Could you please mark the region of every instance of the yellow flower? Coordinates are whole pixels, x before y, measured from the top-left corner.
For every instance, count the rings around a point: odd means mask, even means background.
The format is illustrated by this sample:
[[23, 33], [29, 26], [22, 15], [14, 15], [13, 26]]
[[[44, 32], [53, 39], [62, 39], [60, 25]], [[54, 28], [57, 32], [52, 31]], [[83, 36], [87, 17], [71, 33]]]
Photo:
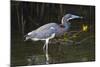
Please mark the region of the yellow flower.
[[88, 30], [88, 26], [83, 24], [83, 26], [82, 30], [85, 32]]

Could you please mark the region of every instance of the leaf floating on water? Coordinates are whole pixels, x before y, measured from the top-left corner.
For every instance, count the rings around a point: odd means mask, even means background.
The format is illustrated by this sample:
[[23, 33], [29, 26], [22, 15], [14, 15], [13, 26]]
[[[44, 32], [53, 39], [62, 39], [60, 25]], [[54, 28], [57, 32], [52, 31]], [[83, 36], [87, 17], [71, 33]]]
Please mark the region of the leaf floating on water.
[[88, 25], [84, 25], [83, 23], [82, 31], [86, 32], [88, 29]]
[[73, 38], [76, 38], [77, 36], [78, 35], [73, 35]]

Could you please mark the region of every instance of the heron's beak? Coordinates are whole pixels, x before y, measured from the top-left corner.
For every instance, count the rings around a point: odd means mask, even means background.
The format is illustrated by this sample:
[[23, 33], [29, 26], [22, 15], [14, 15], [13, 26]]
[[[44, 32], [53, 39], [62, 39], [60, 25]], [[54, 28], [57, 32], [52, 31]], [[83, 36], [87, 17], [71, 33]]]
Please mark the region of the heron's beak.
[[72, 15], [71, 18], [68, 19], [77, 19], [78, 18], [83, 19], [83, 17], [82, 16]]

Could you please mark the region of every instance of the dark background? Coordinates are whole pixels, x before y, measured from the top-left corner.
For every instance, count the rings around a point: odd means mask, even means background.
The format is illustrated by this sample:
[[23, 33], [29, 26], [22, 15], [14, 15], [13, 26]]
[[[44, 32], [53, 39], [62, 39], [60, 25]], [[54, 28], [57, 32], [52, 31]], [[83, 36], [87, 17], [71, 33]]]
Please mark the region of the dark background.
[[40, 64], [44, 64], [45, 57], [43, 52], [42, 47], [44, 43], [45, 42], [37, 41], [39, 42], [34, 42], [30, 41], [24, 42], [24, 35], [33, 30], [34, 30], [39, 27], [47, 23], [54, 22], [59, 24], [61, 23], [61, 19], [65, 14], [69, 13], [77, 15], [82, 16], [85, 18], [81, 20], [73, 20], [69, 22], [71, 22], [71, 26], [69, 31], [77, 31], [81, 30], [81, 28], [83, 24], [88, 25], [88, 29], [89, 28], [87, 32], [83, 32], [78, 35], [79, 36], [74, 39], [71, 40], [79, 41], [89, 36], [94, 36], [91, 38], [89, 38], [84, 42], [79, 45], [75, 45], [59, 44], [58, 43], [49, 45], [49, 51], [51, 59], [51, 64], [53, 63], [57, 63], [74, 62], [90, 61], [94, 61], [95, 59], [95, 6], [76, 5], [66, 4], [47, 3], [31, 2], [13, 1], [12, 1], [11, 2], [11, 64], [12, 66], [19, 65], [27, 65], [30, 63], [26, 60], [31, 56], [35, 56], [35, 58], [39, 58], [39, 60], [33, 59], [35, 60], [31, 62], [33, 62], [32, 65]]

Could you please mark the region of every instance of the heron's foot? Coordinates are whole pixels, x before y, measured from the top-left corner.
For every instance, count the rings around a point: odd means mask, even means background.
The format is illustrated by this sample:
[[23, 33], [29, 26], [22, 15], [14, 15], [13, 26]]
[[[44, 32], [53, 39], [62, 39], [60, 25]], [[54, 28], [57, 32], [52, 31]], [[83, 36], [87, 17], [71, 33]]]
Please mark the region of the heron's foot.
[[46, 61], [46, 64], [49, 64], [49, 61]]

